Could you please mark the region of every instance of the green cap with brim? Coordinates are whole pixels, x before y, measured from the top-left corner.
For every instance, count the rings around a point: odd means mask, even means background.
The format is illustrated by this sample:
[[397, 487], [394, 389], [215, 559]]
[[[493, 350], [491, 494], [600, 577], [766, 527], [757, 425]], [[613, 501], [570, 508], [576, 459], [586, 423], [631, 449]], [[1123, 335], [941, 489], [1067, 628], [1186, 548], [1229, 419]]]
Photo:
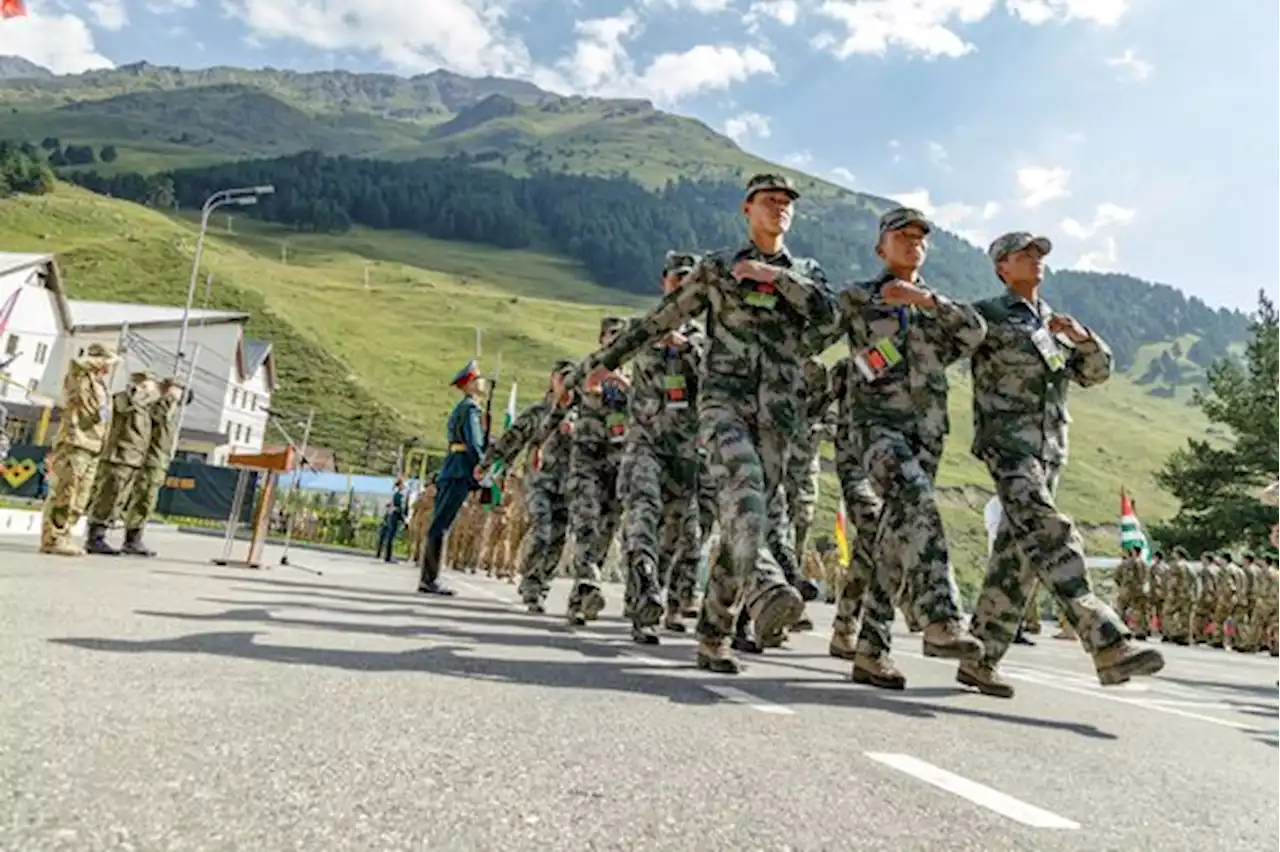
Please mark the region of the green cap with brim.
[[790, 181], [785, 175], [771, 174], [755, 174], [746, 183], [744, 200], [749, 202], [756, 193], [764, 191], [780, 191], [786, 193], [793, 201], [801, 197], [799, 192], [794, 188]]
[[921, 227], [926, 235], [933, 230], [933, 225], [924, 213], [918, 209], [906, 207], [898, 207], [886, 211], [879, 219], [879, 233], [881, 237], [888, 232], [902, 229], [913, 225]]
[[1052, 243], [1047, 237], [1034, 235], [1028, 232], [1009, 232], [995, 239], [991, 244], [988, 250], [988, 254], [993, 263], [998, 263], [1010, 254], [1021, 251], [1033, 245], [1039, 248], [1043, 255], [1048, 255], [1052, 250]]

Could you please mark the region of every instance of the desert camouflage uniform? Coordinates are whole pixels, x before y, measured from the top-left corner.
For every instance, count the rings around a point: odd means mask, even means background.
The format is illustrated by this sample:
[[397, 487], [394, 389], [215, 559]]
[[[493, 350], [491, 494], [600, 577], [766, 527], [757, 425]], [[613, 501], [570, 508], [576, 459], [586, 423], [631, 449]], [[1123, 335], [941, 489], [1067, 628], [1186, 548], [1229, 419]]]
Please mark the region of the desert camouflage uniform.
[[89, 532], [86, 547], [87, 551], [108, 554], [118, 553], [103, 539], [109, 524], [122, 518], [143, 464], [149, 446], [152, 426], [150, 408], [159, 396], [156, 380], [147, 373], [134, 373], [130, 386], [114, 395], [112, 416], [94, 484], [94, 492], [89, 509]]
[[1186, 552], [1176, 548], [1173, 557], [1168, 564], [1164, 584], [1163, 603], [1160, 615], [1162, 635], [1175, 643], [1185, 645], [1190, 643], [1192, 618], [1199, 592], [1197, 576], [1188, 563]]
[[1233, 647], [1239, 640], [1240, 616], [1244, 611], [1247, 577], [1244, 571], [1231, 558], [1228, 554], [1222, 554], [1218, 560], [1220, 571], [1217, 584], [1213, 612], [1215, 646], [1221, 647], [1229, 640]]
[[[677, 329], [688, 341], [682, 349], [658, 344], [641, 350], [631, 362], [630, 419], [627, 429], [621, 477], [626, 484], [624, 550], [627, 565], [626, 604], [633, 621], [633, 635], [638, 641], [657, 642], [653, 629], [666, 611], [666, 626], [677, 633], [686, 630], [681, 618], [681, 601], [691, 599], [697, 562], [679, 557], [697, 550], [690, 546], [690, 523], [697, 524], [696, 497], [699, 473], [697, 402], [706, 337], [700, 324], [689, 322]], [[665, 585], [667, 592], [665, 603], [662, 594]]]
[[958, 679], [996, 695], [1012, 695], [1012, 688], [999, 679], [995, 669], [1007, 651], [1037, 575], [1055, 599], [1086, 650], [1092, 655], [1102, 684], [1124, 683], [1133, 675], [1157, 672], [1164, 661], [1155, 649], [1137, 649], [1123, 620], [1092, 591], [1080, 534], [1072, 520], [1058, 509], [1054, 496], [1068, 453], [1067, 391], [1072, 382], [1084, 387], [1099, 385], [1111, 376], [1112, 355], [1108, 347], [1094, 332], [1064, 354], [1059, 347], [1042, 354], [1035, 340], [1050, 340], [1047, 325], [1054, 311], [1040, 298], [1032, 305], [1012, 291], [977, 304], [988, 325], [988, 337], [972, 356], [974, 428], [973, 454], [988, 465], [1004, 514], [975, 613], [973, 632], [985, 645], [985, 657], [979, 664], [962, 664]]
[[[937, 305], [931, 309], [885, 306], [879, 299], [880, 288], [896, 279], [888, 270], [872, 281], [855, 285], [841, 293], [840, 311], [856, 371], [849, 378], [850, 446], [885, 503], [871, 550], [874, 562], [863, 602], [862, 622], [854, 661], [854, 682], [899, 688], [903, 681], [889, 657], [895, 604], [906, 577], [912, 577], [913, 613], [924, 626], [924, 654], [968, 661], [981, 658], [980, 642], [962, 632], [960, 601], [933, 485], [949, 428], [947, 366], [967, 356], [985, 336], [985, 323], [976, 310], [933, 293]], [[884, 222], [894, 215], [924, 217], [914, 211], [890, 211]], [[884, 364], [880, 370], [871, 365], [879, 358]], [[927, 290], [922, 279], [916, 285]]]
[[1268, 556], [1262, 567], [1262, 579], [1259, 591], [1258, 608], [1255, 612], [1255, 618], [1260, 626], [1260, 641], [1269, 651], [1272, 657], [1280, 654], [1280, 569]]
[[1258, 609], [1258, 598], [1265, 580], [1265, 576], [1261, 566], [1250, 553], [1242, 557], [1239, 567], [1245, 576], [1243, 600], [1236, 617], [1236, 635], [1238, 643], [1235, 647], [1237, 651], [1253, 653], [1258, 650], [1261, 640], [1261, 625], [1256, 616]]
[[1206, 552], [1201, 555], [1198, 565], [1198, 592], [1193, 617], [1193, 642], [1215, 644], [1214, 636], [1217, 630], [1213, 616], [1218, 594], [1218, 583], [1221, 572], [1212, 555]]
[[1149, 591], [1150, 585], [1148, 568], [1139, 555], [1130, 552], [1123, 557], [1115, 570], [1114, 581], [1116, 588], [1116, 611], [1126, 621], [1136, 638], [1144, 638], [1148, 635], [1150, 621], [1149, 600]]
[[[513, 423], [493, 445], [480, 463], [486, 469], [500, 458], [509, 467], [526, 446], [531, 447], [524, 480], [524, 503], [529, 521], [529, 531], [519, 589], [522, 598], [532, 611], [541, 612], [564, 549], [568, 519], [566, 485], [572, 441], [572, 431], [576, 413], [572, 408], [558, 408], [549, 392], [543, 399], [521, 412]], [[561, 360], [555, 368], [558, 372], [570, 369], [573, 363]]]
[[147, 522], [157, 506], [159, 493], [166, 479], [177, 427], [177, 415], [183, 392], [180, 385], [170, 384], [161, 396], [148, 407], [151, 423], [150, 435], [142, 466], [127, 504], [124, 517], [126, 534], [124, 551], [140, 555], [154, 555], [142, 545], [142, 536]]
[[47, 462], [49, 489], [43, 508], [41, 551], [61, 555], [83, 555], [84, 551], [70, 541], [70, 533], [88, 506], [111, 414], [111, 403], [104, 371], [116, 361], [116, 356], [100, 344], [92, 344], [84, 357], [73, 359], [63, 380], [60, 426]]
[[415, 564], [419, 563], [426, 534], [432, 515], [435, 484], [427, 483], [415, 499], [411, 510], [407, 534], [410, 556], [410, 560]]
[[[781, 483], [789, 448], [804, 420], [798, 401], [802, 386], [803, 352], [814, 346], [810, 330], [832, 326], [836, 322], [835, 300], [816, 261], [793, 256], [786, 248], [770, 258], [750, 242], [735, 251], [719, 251], [703, 259], [676, 290], [614, 342], [589, 358], [567, 384], [579, 384], [594, 366], [613, 369], [661, 335], [709, 311], [708, 346], [699, 407], [700, 435], [710, 453], [710, 471], [719, 488], [718, 520], [721, 528], [721, 556], [713, 562], [697, 628], [699, 666], [733, 674], [740, 670], [725, 646], [734, 629], [734, 612], [745, 584], [744, 600], [763, 642], [780, 635], [803, 614], [803, 600], [786, 579], [769, 545], [769, 504]], [[736, 262], [749, 260], [770, 264], [778, 271], [772, 284], [736, 280], [731, 272]], [[764, 188], [754, 182], [748, 192]]]
[[1155, 553], [1148, 567], [1148, 574], [1150, 586], [1150, 592], [1148, 601], [1150, 613], [1156, 629], [1164, 636], [1163, 616], [1164, 606], [1164, 601], [1167, 591], [1169, 576], [1169, 564], [1161, 553]]

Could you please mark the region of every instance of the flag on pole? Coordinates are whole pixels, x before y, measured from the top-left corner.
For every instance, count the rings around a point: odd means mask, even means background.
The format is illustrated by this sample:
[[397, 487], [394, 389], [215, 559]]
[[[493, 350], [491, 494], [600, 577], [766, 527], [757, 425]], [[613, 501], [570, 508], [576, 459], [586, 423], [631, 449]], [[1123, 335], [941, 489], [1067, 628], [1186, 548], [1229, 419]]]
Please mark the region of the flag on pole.
[[835, 517], [835, 538], [839, 551], [841, 565], [847, 567], [850, 562], [850, 549], [846, 531], [846, 509], [844, 499], [840, 498]]
[[5, 19], [17, 17], [26, 16], [27, 12], [23, 0], [0, 0], [0, 18]]
[[1137, 548], [1140, 552], [1141, 558], [1145, 561], [1149, 559], [1148, 543], [1130, 498], [1122, 487], [1121, 496], [1120, 523], [1120, 547], [1125, 550]]
[[[511, 428], [517, 416], [517, 405], [518, 385], [517, 381], [513, 380], [509, 394], [506, 408], [503, 419], [503, 434]], [[502, 495], [501, 489], [498, 484], [498, 479], [506, 466], [503, 460], [499, 459], [493, 463], [490, 473], [490, 484], [492, 499], [491, 506], [496, 506], [501, 503]]]

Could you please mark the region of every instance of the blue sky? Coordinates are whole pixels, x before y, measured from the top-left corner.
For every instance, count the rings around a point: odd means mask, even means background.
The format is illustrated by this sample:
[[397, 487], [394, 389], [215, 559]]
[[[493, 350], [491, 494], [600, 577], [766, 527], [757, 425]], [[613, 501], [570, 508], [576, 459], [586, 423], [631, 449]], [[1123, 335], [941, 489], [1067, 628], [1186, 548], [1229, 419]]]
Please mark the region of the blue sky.
[[443, 67], [463, 73], [527, 78], [557, 92], [646, 97], [665, 109], [697, 117], [738, 139], [746, 149], [857, 189], [914, 202], [951, 229], [981, 245], [1003, 230], [1028, 229], [1047, 234], [1055, 241], [1054, 266], [1127, 272], [1174, 285], [1215, 305], [1251, 308], [1259, 287], [1275, 293], [1280, 275], [1280, 91], [1275, 34], [1280, 26], [1280, 4], [1271, 0], [557, 0], [27, 0], [32, 16], [0, 23], [0, 54], [19, 54], [64, 73], [140, 60], [193, 67], [218, 64], [417, 73]]

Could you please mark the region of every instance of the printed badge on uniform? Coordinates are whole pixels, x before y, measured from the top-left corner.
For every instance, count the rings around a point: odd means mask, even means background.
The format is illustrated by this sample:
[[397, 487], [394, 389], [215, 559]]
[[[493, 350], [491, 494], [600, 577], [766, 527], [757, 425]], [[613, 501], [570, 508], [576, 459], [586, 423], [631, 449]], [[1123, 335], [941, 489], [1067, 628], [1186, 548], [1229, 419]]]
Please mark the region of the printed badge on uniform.
[[1052, 372], [1057, 372], [1065, 366], [1066, 359], [1053, 336], [1046, 327], [1040, 326], [1031, 336], [1032, 341], [1045, 362]]
[[853, 362], [867, 382], [874, 382], [881, 378], [902, 362], [903, 358], [895, 343], [890, 338], [883, 338], [871, 346], [853, 355]]
[[665, 386], [667, 409], [672, 410], [682, 410], [688, 408], [687, 389], [687, 383], [684, 374], [666, 375], [664, 381]]
[[606, 425], [610, 438], [610, 442], [621, 442], [625, 436], [625, 429], [628, 415], [624, 412], [610, 412], [606, 418]]
[[752, 287], [745, 295], [745, 300], [748, 305], [763, 310], [775, 310], [778, 298], [776, 287], [773, 283], [747, 280], [742, 282]]

